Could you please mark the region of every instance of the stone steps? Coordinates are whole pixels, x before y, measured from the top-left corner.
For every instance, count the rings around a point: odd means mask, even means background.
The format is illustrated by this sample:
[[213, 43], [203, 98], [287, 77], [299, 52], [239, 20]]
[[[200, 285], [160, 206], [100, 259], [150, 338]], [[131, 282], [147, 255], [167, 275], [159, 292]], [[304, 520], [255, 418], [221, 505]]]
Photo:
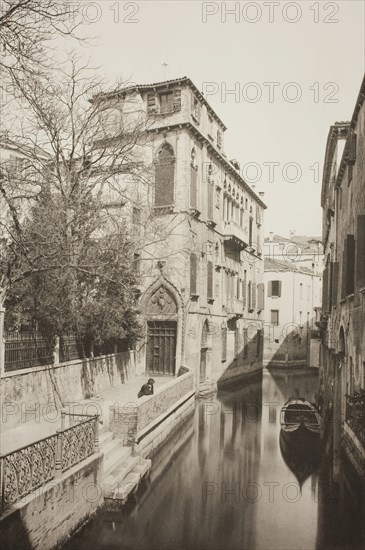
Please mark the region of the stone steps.
[[149, 472], [151, 468], [151, 459], [143, 459], [138, 456], [133, 457], [131, 456], [107, 477], [104, 482], [104, 498], [107, 504], [111, 505], [116, 503], [124, 505], [130, 495], [136, 493], [141, 481]]

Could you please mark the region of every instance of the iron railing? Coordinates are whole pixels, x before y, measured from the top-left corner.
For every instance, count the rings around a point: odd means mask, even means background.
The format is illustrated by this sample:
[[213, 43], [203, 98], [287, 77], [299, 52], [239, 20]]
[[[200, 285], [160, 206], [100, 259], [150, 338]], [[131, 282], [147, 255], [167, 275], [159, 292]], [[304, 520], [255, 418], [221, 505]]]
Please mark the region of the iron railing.
[[37, 366], [49, 364], [53, 364], [53, 350], [51, 344], [42, 335], [29, 331], [24, 331], [20, 332], [5, 332], [5, 371], [12, 371]]
[[[0, 456], [1, 511], [5, 510], [18, 501], [55, 478], [61, 477], [62, 473], [84, 460], [99, 450], [99, 415], [85, 415], [66, 413], [62, 412], [61, 429], [54, 434]], [[65, 428], [64, 415], [80, 418], [77, 422], [69, 427]]]

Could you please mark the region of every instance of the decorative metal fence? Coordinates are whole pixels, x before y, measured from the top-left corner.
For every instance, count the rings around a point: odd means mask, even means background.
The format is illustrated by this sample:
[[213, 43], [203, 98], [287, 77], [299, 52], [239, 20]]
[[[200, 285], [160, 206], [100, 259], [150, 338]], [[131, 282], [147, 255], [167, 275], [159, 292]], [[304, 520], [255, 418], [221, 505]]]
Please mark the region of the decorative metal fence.
[[76, 334], [70, 333], [60, 337], [59, 356], [59, 362], [66, 362], [82, 358], [80, 356]]
[[346, 396], [346, 414], [345, 418], [347, 423], [353, 431], [360, 441], [365, 448], [365, 394], [356, 394], [358, 395]]
[[67, 428], [62, 428], [50, 436], [16, 450], [0, 456], [1, 511], [5, 510], [13, 504], [53, 479], [61, 477], [62, 473], [84, 460], [99, 450], [99, 415], [72, 415], [83, 419]]
[[10, 332], [5, 333], [5, 371], [12, 371], [37, 366], [49, 364], [53, 364], [53, 350], [49, 342], [40, 334], [28, 331]]

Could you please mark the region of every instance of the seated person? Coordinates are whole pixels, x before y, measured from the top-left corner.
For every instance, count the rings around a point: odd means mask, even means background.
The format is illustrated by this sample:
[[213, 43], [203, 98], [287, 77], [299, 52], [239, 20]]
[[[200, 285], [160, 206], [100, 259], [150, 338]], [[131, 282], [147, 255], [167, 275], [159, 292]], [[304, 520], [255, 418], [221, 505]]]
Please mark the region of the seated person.
[[153, 381], [155, 380], [151, 378], [149, 379], [148, 379], [147, 383], [143, 385], [142, 386], [138, 394], [138, 398], [142, 397], [146, 395], [150, 395], [154, 394], [154, 388], [153, 386], [155, 381]]

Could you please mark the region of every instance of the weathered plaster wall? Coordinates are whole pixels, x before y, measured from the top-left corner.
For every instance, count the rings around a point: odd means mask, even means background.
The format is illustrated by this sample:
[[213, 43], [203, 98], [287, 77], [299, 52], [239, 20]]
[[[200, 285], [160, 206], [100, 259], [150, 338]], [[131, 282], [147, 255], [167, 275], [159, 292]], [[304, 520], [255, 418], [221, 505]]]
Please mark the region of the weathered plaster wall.
[[57, 410], [68, 404], [90, 398], [113, 386], [118, 386], [135, 376], [135, 364], [133, 355], [130, 351], [117, 354], [82, 360], [51, 366], [31, 368], [4, 374], [1, 379], [0, 395], [2, 411], [1, 431], [5, 431], [27, 421], [40, 420], [42, 415], [52, 415], [52, 410]]

